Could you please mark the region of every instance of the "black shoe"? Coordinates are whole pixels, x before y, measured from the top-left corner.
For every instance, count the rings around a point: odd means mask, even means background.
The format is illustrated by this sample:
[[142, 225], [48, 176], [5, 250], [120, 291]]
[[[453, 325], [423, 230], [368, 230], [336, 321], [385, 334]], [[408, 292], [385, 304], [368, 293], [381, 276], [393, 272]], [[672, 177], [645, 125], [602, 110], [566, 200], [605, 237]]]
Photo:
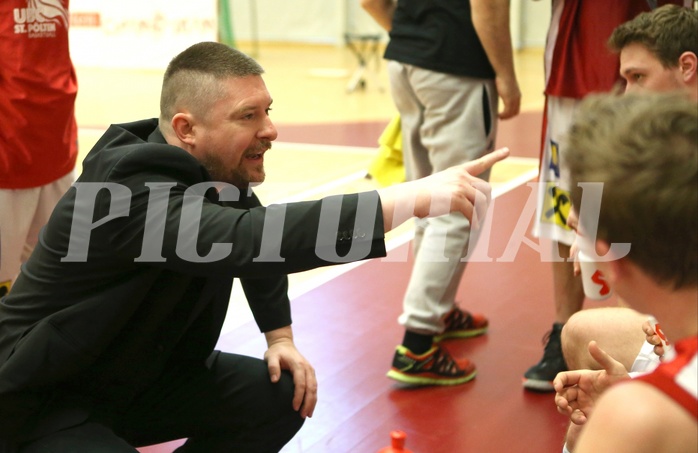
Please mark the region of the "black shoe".
[[568, 369], [563, 356], [561, 346], [561, 331], [564, 324], [554, 323], [552, 330], [547, 333], [543, 340], [545, 345], [544, 354], [540, 362], [528, 369], [524, 375], [523, 386], [529, 390], [539, 392], [554, 392], [553, 381], [557, 374]]

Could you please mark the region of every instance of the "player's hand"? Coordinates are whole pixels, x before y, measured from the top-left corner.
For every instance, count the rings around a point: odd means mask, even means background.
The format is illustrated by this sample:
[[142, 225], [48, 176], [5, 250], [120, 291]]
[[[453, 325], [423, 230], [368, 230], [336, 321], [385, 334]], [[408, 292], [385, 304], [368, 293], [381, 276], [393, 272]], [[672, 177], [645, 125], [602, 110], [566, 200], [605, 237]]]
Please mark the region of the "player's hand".
[[428, 177], [415, 181], [417, 193], [414, 215], [421, 218], [437, 216], [455, 212], [459, 212], [472, 221], [475, 213], [479, 220], [483, 220], [491, 195], [491, 187], [489, 183], [477, 177], [478, 176], [509, 155], [509, 148], [503, 148], [487, 154], [479, 158], [434, 174]]
[[666, 351], [665, 352], [664, 344], [660, 335], [661, 332], [656, 332], [653, 327], [651, 322], [648, 320], [642, 324], [642, 329], [646, 336], [646, 341], [654, 346], [653, 350], [656, 355], [663, 357]]
[[499, 113], [499, 118], [503, 120], [511, 118], [519, 114], [522, 95], [517, 81], [515, 77], [506, 77], [496, 76], [495, 81], [498, 93], [503, 105], [502, 109]]
[[378, 190], [382, 206], [385, 230], [387, 232], [415, 216], [420, 218], [433, 217], [459, 212], [473, 223], [473, 227], [477, 227], [477, 222], [482, 221], [487, 210], [491, 194], [491, 186], [485, 181], [476, 177], [509, 155], [509, 148], [502, 148], [469, 162], [455, 166], [423, 178], [383, 188]]
[[558, 373], [553, 383], [556, 392], [555, 403], [559, 412], [570, 417], [571, 421], [576, 424], [584, 424], [591, 413], [595, 402], [601, 393], [614, 383], [629, 377], [625, 367], [602, 350], [593, 340], [588, 346], [591, 356], [601, 366], [601, 370], [576, 370]]

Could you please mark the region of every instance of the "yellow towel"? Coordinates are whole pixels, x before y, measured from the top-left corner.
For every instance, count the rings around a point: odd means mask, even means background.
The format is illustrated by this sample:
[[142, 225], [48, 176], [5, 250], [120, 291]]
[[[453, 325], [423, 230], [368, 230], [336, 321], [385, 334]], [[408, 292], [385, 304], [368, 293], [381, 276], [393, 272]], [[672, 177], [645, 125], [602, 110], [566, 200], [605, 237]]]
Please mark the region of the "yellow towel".
[[368, 169], [368, 173], [379, 185], [383, 187], [403, 182], [405, 181], [405, 177], [403, 161], [401, 128], [399, 115], [396, 115], [389, 123], [384, 130], [378, 140], [379, 148], [378, 152]]

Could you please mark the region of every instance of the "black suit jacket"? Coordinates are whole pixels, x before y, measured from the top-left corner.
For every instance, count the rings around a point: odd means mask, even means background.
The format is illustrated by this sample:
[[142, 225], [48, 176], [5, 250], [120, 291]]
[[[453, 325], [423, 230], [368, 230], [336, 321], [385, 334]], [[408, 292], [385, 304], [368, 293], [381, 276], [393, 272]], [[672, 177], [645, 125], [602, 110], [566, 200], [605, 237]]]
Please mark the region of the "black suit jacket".
[[[211, 177], [195, 158], [182, 149], [166, 143], [154, 119], [110, 127], [84, 161], [81, 177], [59, 202], [40, 237], [40, 241], [9, 294], [0, 301], [0, 438], [21, 437], [23, 432], [56, 429], [56, 424], [70, 426], [85, 419], [91, 403], [122, 405], [153, 382], [166, 367], [191, 362], [203, 363], [215, 347], [226, 313], [234, 277], [240, 277], [256, 321], [262, 332], [291, 325], [286, 274], [326, 265], [385, 255], [382, 213], [376, 192], [263, 208], [253, 194], [242, 194], [238, 201], [220, 201], [236, 198], [232, 187], [220, 192], [210, 189]], [[226, 244], [232, 244], [227, 253], [208, 256]]]

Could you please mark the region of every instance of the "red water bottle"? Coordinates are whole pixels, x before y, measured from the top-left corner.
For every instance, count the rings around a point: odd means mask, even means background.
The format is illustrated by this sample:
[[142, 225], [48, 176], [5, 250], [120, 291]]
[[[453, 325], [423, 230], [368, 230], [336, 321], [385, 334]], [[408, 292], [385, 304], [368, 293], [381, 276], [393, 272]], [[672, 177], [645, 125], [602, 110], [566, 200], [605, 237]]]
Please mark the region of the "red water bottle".
[[412, 451], [404, 448], [406, 439], [406, 432], [395, 430], [390, 432], [391, 440], [391, 446], [380, 449], [377, 453], [412, 453]]

